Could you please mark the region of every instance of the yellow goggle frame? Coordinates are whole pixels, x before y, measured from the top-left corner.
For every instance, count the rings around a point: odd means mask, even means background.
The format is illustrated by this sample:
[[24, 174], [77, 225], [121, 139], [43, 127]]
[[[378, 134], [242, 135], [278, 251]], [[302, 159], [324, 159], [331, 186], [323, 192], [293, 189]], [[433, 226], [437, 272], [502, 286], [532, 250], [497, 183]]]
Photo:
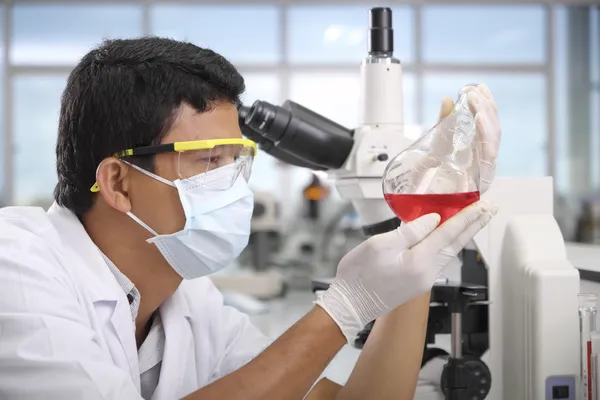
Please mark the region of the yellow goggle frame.
[[[150, 146], [146, 146], [125, 150], [114, 154], [113, 157], [118, 158], [133, 156], [141, 156], [154, 155], [159, 153], [191, 151], [196, 150], [205, 150], [212, 149], [217, 146], [226, 145], [240, 145], [246, 147], [252, 148], [256, 157], [257, 152], [257, 146], [255, 142], [247, 139], [239, 138], [231, 138], [229, 139], [215, 139], [192, 141], [187, 141], [170, 143]], [[100, 191], [99, 185], [96, 181], [90, 189], [91, 192], [95, 193]]]

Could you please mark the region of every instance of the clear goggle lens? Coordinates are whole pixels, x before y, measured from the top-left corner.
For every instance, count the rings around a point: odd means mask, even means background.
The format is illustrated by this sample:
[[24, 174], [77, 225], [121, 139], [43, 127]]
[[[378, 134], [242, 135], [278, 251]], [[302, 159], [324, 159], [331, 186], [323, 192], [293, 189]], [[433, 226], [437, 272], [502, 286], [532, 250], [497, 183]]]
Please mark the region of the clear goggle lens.
[[192, 179], [197, 183], [208, 188], [219, 189], [223, 190], [231, 187], [241, 175], [244, 180], [248, 181], [250, 177], [255, 151], [252, 147], [241, 145], [218, 145], [211, 149], [193, 150], [182, 151], [178, 152], [178, 175], [181, 180]]

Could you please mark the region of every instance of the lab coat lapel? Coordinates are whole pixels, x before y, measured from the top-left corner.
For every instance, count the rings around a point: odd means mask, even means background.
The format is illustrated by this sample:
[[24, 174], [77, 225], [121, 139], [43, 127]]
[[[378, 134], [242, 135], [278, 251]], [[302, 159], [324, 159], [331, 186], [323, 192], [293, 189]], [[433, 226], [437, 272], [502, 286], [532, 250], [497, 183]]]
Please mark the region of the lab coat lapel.
[[70, 253], [72, 263], [77, 258], [82, 267], [75, 270], [80, 274], [79, 280], [86, 283], [85, 290], [92, 299], [98, 319], [114, 363], [122, 369], [129, 372], [133, 381], [139, 389], [140, 383], [139, 364], [135, 339], [135, 327], [126, 295], [107, 266], [105, 261], [100, 252], [87, 233], [78, 218], [72, 212], [54, 203], [48, 211], [48, 215], [59, 234], [63, 243]]
[[160, 313], [165, 335], [165, 347], [161, 367], [159, 383], [151, 400], [169, 400], [175, 398], [179, 398], [188, 394], [197, 387], [195, 368], [193, 364], [195, 359], [191, 326], [191, 313], [185, 296], [178, 290], [160, 306]]
[[126, 360], [131, 377], [137, 388], [141, 387], [140, 381], [139, 362], [137, 348], [137, 344], [135, 338], [135, 326], [133, 321], [129, 303], [126, 298], [119, 300], [115, 308], [110, 321], [120, 345], [122, 353], [111, 350], [114, 359], [115, 355], [125, 355]]

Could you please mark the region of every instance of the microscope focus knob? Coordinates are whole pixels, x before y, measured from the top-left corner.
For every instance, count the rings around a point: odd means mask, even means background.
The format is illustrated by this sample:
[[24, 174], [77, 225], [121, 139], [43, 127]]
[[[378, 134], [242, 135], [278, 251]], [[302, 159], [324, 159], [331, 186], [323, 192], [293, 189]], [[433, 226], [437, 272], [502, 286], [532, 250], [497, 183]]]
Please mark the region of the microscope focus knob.
[[491, 372], [485, 363], [478, 358], [468, 356], [458, 359], [450, 358], [444, 368], [442, 376], [441, 384], [446, 400], [482, 400], [486, 398], [491, 388]]

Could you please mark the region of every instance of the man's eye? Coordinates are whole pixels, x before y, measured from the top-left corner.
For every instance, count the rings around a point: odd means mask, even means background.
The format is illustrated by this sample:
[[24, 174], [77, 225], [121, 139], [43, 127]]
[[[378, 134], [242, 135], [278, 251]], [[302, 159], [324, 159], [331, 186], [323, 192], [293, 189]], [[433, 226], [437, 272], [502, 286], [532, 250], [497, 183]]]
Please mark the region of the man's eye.
[[214, 163], [218, 162], [220, 158], [219, 156], [213, 156], [211, 157], [203, 157], [198, 160], [198, 162], [207, 164]]

